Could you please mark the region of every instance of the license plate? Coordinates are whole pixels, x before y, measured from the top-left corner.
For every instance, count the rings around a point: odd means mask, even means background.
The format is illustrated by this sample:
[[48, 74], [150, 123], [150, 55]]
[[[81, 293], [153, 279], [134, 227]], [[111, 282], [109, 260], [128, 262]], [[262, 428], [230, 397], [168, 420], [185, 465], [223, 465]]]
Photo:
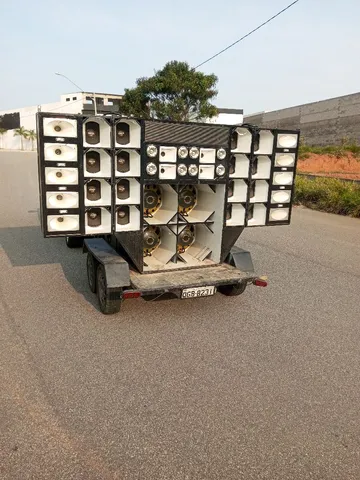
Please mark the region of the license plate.
[[203, 287], [199, 287], [189, 288], [182, 290], [182, 298], [196, 298], [200, 297], [211, 296], [215, 294], [215, 286], [205, 286]]

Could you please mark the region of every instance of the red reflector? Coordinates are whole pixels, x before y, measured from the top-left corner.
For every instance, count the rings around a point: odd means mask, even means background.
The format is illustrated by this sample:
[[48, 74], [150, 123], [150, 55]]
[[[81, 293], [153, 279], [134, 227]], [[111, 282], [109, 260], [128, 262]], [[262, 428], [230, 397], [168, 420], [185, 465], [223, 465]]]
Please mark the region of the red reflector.
[[141, 296], [141, 292], [137, 291], [125, 291], [123, 294], [123, 299], [136, 298], [140, 297]]
[[257, 279], [253, 282], [255, 286], [264, 287], [266, 287], [268, 285], [267, 281], [261, 279]]

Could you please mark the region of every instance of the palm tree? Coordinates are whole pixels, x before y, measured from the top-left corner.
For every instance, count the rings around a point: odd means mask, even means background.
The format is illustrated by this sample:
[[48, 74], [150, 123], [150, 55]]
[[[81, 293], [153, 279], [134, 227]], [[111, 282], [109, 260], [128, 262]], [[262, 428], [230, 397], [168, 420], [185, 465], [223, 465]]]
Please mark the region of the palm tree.
[[7, 131], [8, 130], [4, 128], [0, 128], [1, 143], [1, 147], [0, 148], [3, 148], [3, 136]]
[[20, 136], [21, 146], [21, 150], [23, 150], [23, 138], [27, 139], [27, 129], [26, 131], [24, 127], [20, 127], [14, 130], [14, 136]]
[[33, 151], [34, 149], [34, 141], [37, 137], [35, 130], [29, 130], [27, 131], [26, 132], [26, 137], [24, 137], [30, 140], [31, 140], [31, 145]]

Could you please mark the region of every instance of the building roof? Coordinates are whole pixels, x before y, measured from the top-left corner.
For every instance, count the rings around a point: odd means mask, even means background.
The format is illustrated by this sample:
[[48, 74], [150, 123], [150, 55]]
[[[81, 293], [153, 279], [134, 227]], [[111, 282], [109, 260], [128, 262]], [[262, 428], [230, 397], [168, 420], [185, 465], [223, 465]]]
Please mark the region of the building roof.
[[243, 109], [239, 109], [223, 108], [218, 108], [218, 113], [233, 114], [243, 114]]

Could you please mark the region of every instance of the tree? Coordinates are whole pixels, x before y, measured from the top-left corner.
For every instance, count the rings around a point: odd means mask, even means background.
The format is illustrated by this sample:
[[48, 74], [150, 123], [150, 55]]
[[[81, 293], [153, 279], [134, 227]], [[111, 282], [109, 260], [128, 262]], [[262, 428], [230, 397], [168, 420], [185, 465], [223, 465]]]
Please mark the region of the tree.
[[200, 121], [217, 115], [217, 108], [209, 102], [217, 95], [216, 84], [218, 79], [214, 74], [208, 75], [196, 71], [185, 62], [171, 61], [166, 64], [162, 70], [156, 71], [154, 76], [148, 78], [144, 77], [137, 79], [135, 88], [126, 89], [120, 107], [120, 112], [125, 115], [146, 118], [167, 119], [177, 121]]
[[29, 139], [31, 142], [31, 149], [34, 150], [34, 141], [37, 137], [35, 130], [29, 130], [27, 131], [26, 132], [26, 136], [25, 138]]
[[1, 142], [1, 146], [0, 148], [3, 148], [3, 136], [7, 131], [8, 130], [4, 128], [0, 128]]
[[23, 150], [23, 138], [27, 139], [27, 129], [26, 131], [24, 127], [20, 127], [14, 130], [14, 136], [20, 136], [21, 146], [21, 150]]

